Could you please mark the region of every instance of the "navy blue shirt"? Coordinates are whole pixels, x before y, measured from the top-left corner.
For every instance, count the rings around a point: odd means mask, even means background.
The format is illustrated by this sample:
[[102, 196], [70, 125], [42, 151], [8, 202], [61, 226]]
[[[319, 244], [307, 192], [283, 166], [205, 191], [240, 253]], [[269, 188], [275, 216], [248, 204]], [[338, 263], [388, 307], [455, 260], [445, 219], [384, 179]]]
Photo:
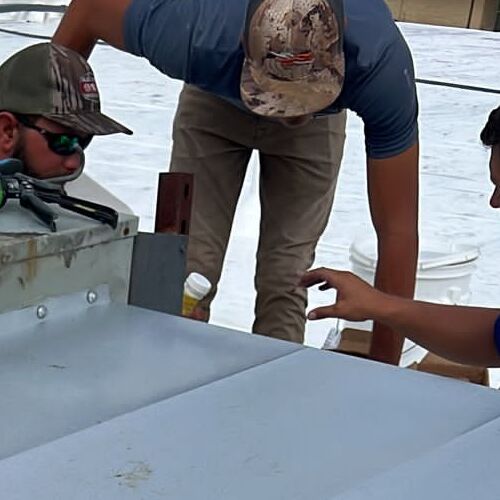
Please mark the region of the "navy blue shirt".
[[[241, 43], [249, 0], [133, 0], [124, 19], [124, 38], [127, 51], [146, 58], [158, 69], [172, 78], [179, 79], [227, 99], [245, 110], [240, 95], [240, 78], [244, 55]], [[384, 0], [344, 0], [345, 21], [344, 48], [346, 71], [343, 89], [337, 100], [320, 114], [335, 113], [342, 109], [349, 109], [357, 113], [364, 121], [367, 155], [373, 158], [387, 158], [403, 152], [417, 142], [418, 130], [417, 123], [418, 107], [411, 54], [386, 5]]]

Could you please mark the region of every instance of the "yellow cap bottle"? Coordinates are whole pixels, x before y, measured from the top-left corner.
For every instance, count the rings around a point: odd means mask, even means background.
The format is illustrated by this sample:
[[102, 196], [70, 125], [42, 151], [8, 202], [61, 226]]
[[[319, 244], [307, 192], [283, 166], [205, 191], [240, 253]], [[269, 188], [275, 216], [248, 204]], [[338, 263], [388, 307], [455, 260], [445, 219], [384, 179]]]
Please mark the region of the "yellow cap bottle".
[[196, 272], [190, 273], [185, 282], [184, 287], [182, 314], [184, 316], [190, 316], [199, 301], [205, 297], [209, 292], [211, 288], [211, 283], [206, 277]]

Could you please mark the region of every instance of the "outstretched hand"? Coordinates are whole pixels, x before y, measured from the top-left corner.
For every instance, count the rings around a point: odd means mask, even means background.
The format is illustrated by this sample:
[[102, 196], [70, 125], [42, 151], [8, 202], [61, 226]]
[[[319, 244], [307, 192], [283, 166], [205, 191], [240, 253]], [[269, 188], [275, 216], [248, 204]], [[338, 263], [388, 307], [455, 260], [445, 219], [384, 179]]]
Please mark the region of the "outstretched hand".
[[309, 312], [308, 319], [314, 320], [331, 317], [336, 317], [352, 321], [362, 321], [372, 319], [384, 306], [384, 299], [386, 295], [377, 290], [361, 279], [350, 272], [342, 271], [337, 271], [326, 268], [319, 268], [306, 272], [300, 281], [300, 285], [306, 287], [314, 286], [320, 284], [319, 289], [323, 291], [328, 290], [333, 288], [337, 290], [337, 298], [335, 303], [331, 305], [317, 308]]
[[209, 318], [209, 314], [207, 310], [204, 308], [200, 306], [196, 306], [188, 317], [191, 319], [197, 320], [199, 321], [208, 322]]

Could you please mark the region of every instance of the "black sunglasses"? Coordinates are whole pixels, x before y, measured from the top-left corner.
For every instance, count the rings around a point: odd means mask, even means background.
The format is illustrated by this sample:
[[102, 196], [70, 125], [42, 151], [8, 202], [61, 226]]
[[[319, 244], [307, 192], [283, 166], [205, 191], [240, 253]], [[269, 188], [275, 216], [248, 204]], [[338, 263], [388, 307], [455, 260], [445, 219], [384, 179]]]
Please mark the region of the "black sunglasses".
[[59, 155], [64, 156], [70, 156], [77, 152], [79, 149], [84, 150], [90, 143], [93, 137], [92, 134], [84, 137], [75, 134], [61, 133], [57, 133], [49, 131], [34, 124], [30, 119], [25, 116], [16, 115], [16, 117], [21, 124], [27, 128], [33, 129], [41, 134], [46, 141], [50, 150]]

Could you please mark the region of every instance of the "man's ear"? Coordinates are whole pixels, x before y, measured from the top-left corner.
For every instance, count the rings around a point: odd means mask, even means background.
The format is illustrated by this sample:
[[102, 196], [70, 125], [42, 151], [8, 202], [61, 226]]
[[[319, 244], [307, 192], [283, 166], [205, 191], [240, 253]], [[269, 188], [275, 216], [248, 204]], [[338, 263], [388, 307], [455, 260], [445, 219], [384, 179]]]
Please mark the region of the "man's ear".
[[12, 155], [16, 148], [16, 146], [19, 140], [19, 130], [18, 121], [12, 113], [5, 111], [0, 111], [0, 154], [4, 157], [8, 157]]

